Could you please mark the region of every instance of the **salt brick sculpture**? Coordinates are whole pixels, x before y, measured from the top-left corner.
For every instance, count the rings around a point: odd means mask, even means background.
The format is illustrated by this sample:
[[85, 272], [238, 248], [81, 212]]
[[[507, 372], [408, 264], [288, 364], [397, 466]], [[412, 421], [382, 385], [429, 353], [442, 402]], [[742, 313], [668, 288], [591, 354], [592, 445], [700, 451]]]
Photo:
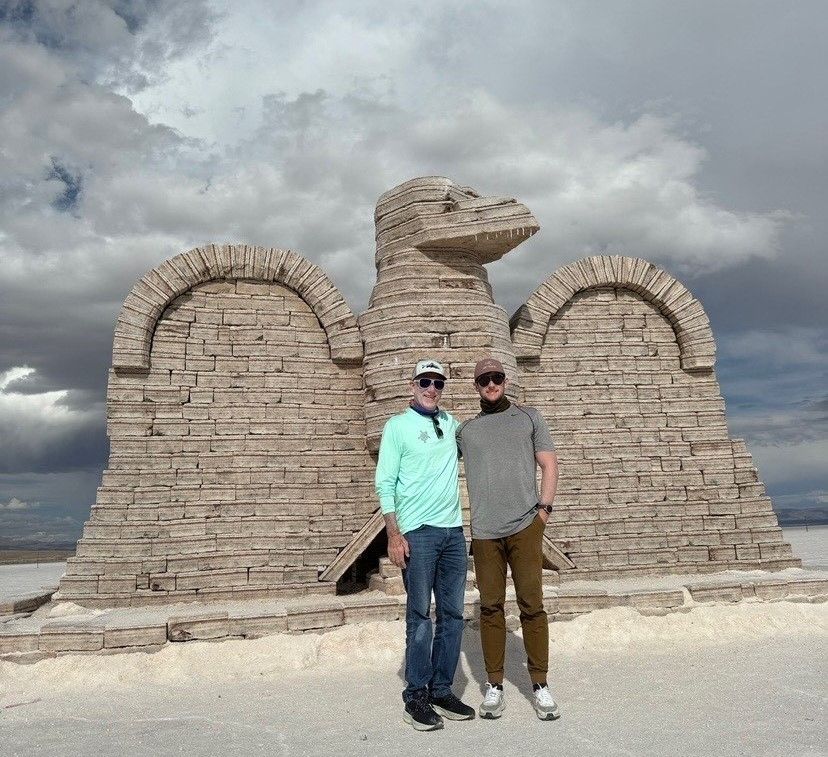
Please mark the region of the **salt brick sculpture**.
[[561, 462], [559, 494], [547, 529], [548, 555], [563, 554], [561, 579], [797, 566], [743, 442], [729, 438], [724, 405], [714, 373], [715, 343], [703, 308], [687, 289], [665, 271], [637, 258], [594, 256], [562, 267], [544, 282], [510, 320], [494, 301], [483, 264], [498, 259], [540, 228], [527, 207], [509, 198], [483, 197], [440, 176], [410, 180], [380, 196], [377, 206], [377, 278], [368, 309], [357, 320], [323, 271], [294, 252], [241, 245], [207, 246], [175, 256], [144, 276], [128, 295], [117, 321], [107, 398], [110, 459], [75, 557], [70, 558], [57, 598], [94, 607], [328, 593], [381, 529], [373, 487], [375, 455], [384, 420], [405, 407], [410, 366], [426, 354], [447, 363], [452, 381], [444, 405], [462, 419], [477, 411], [470, 370], [480, 355], [495, 355], [506, 365], [516, 398], [540, 409], [549, 422]]
[[483, 353], [499, 358], [513, 378], [511, 392], [519, 391], [520, 379], [510, 338], [508, 317], [504, 309], [494, 303], [484, 264], [498, 259], [540, 229], [538, 223], [526, 207], [510, 198], [482, 197], [469, 188], [460, 188], [444, 177], [424, 177], [407, 182], [380, 196], [375, 210], [377, 280], [367, 309], [358, 319], [365, 348], [364, 371], [368, 449], [377, 452], [384, 421], [404, 407], [409, 396], [406, 382], [416, 361], [426, 354], [445, 363], [454, 382], [442, 400], [444, 408], [463, 418], [479, 411], [479, 402], [472, 385], [474, 365]]

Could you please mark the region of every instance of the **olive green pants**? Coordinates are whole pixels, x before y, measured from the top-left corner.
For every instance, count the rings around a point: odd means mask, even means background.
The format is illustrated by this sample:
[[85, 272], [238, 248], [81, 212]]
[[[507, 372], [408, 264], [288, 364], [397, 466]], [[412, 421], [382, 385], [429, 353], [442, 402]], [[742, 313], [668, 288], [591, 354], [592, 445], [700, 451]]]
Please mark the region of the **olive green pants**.
[[472, 539], [472, 547], [477, 584], [480, 595], [480, 628], [482, 649], [488, 680], [492, 684], [503, 684], [506, 635], [504, 606], [506, 588], [507, 564], [510, 568], [515, 587], [531, 683], [545, 683], [547, 678], [549, 641], [547, 616], [543, 604], [542, 579], [542, 539], [545, 525], [538, 515], [530, 525], [518, 533], [500, 539]]

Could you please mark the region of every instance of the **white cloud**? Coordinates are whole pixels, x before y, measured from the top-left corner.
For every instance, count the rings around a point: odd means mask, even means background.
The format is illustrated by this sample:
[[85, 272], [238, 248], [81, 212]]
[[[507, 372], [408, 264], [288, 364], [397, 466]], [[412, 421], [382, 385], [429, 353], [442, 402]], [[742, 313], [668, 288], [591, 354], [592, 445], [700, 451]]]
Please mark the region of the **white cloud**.
[[15, 385], [35, 377], [36, 373], [31, 367], [14, 367], [0, 374], [0, 471], [29, 470], [33, 460], [37, 462], [37, 466], [49, 465], [59, 468], [64, 464], [64, 458], [73, 458], [72, 448], [83, 448], [85, 442], [74, 439], [101, 422], [103, 414], [103, 402], [98, 403], [87, 409], [78, 409], [69, 404], [69, 390], [64, 390], [27, 393], [15, 390]]
[[[413, 176], [441, 172], [488, 193], [510, 193], [528, 204], [542, 223], [541, 233], [492, 270], [502, 301], [511, 310], [559, 263], [596, 252], [621, 252], [655, 259], [680, 272], [726, 267], [755, 256], [775, 256], [784, 219], [779, 213], [732, 211], [701, 193], [695, 183], [706, 156], [704, 148], [683, 134], [680, 119], [645, 114], [618, 122], [580, 105], [549, 99], [516, 109], [505, 93], [485, 87], [462, 69], [448, 76], [440, 61], [465, 54], [459, 41], [441, 49], [429, 31], [457, 23], [457, 13], [436, 2], [388, 17], [369, 2], [342, 11], [338, 4], [318, 3], [281, 11], [267, 4], [226, 7], [220, 18], [193, 0], [175, 11], [140, 3], [125, 13], [122, 4], [93, 3], [74, 16], [68, 1], [35, 2], [29, 33], [9, 32], [0, 52], [0, 85], [10, 94], [0, 122], [9, 149], [0, 152], [0, 167], [11, 190], [0, 203], [4, 266], [0, 282], [31, 301], [54, 300], [57, 289], [65, 303], [80, 291], [115, 310], [132, 280], [168, 256], [204, 241], [237, 241], [291, 247], [326, 265], [356, 310], [365, 306], [373, 274], [373, 204], [380, 192]], [[163, 65], [165, 72], [137, 94], [113, 83], [111, 68], [143, 72]], [[487, 34], [492, 20], [480, 8], [463, 20]], [[564, 39], [570, 32], [565, 12], [558, 10], [549, 34]], [[213, 28], [217, 32], [212, 47], [204, 48]]]
[[6, 504], [0, 502], [0, 510], [6, 510], [13, 511], [26, 510], [38, 507], [38, 503], [22, 501], [16, 497], [12, 497]]
[[204, 0], [179, 0], [175, 3], [161, 4], [148, 0], [83, 0], [8, 0], [0, 11], [0, 21], [6, 21], [5, 33], [8, 37], [39, 45], [50, 50], [64, 65], [73, 69], [84, 79], [100, 78], [113, 85], [119, 84], [132, 89], [140, 89], [156, 79], [162, 66], [210, 40], [210, 25], [217, 17]]
[[12, 383], [16, 381], [27, 377], [34, 373], [34, 369], [27, 366], [22, 366], [20, 367], [14, 367], [0, 374], [0, 392], [2, 392]]
[[57, 424], [72, 420], [73, 411], [64, 404], [59, 404], [66, 399], [68, 394], [66, 390], [27, 394], [7, 389], [14, 382], [34, 375], [36, 370], [26, 367], [13, 367], [0, 375], [0, 423], [21, 426], [44, 423]]

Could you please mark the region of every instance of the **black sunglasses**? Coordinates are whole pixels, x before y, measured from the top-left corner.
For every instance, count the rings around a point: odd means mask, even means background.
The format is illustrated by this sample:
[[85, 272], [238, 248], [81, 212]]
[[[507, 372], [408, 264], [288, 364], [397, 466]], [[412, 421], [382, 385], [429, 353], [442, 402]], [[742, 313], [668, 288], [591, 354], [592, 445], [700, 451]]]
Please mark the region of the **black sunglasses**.
[[416, 380], [420, 388], [425, 389], [429, 388], [433, 383], [436, 390], [438, 391], [442, 391], [445, 385], [445, 381], [440, 379], [420, 378]]
[[435, 433], [438, 439], [443, 439], [443, 431], [439, 425], [438, 421], [437, 416], [432, 416], [431, 419], [433, 423], [434, 427]]
[[498, 386], [500, 386], [505, 381], [505, 375], [498, 372], [491, 372], [482, 374], [474, 380], [479, 387], [486, 387], [491, 382]]

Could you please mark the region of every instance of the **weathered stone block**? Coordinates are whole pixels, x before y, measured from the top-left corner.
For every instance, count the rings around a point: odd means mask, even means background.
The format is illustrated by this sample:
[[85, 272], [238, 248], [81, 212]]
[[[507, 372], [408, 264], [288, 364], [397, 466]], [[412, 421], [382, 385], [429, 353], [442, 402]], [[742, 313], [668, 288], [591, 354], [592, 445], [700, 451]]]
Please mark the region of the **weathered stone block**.
[[737, 559], [742, 560], [758, 560], [760, 557], [759, 545], [738, 544], [735, 546]]
[[26, 629], [11, 628], [0, 626], [0, 654], [23, 653], [33, 652], [39, 650], [40, 637], [39, 630], [34, 628]]
[[204, 570], [191, 573], [181, 572], [176, 575], [176, 589], [201, 589], [215, 587], [240, 586], [248, 584], [248, 569], [236, 569]]
[[47, 652], [100, 651], [103, 647], [104, 629], [102, 625], [81, 622], [68, 619], [59, 621], [49, 621], [40, 627], [39, 650]]
[[136, 622], [132, 624], [126, 624], [114, 626], [107, 626], [104, 631], [104, 649], [115, 649], [133, 647], [143, 647], [160, 646], [167, 643], [167, 626], [163, 623], [153, 624]]
[[788, 582], [789, 590], [791, 595], [820, 596], [824, 596], [828, 595], [828, 579], [804, 579], [802, 580], [792, 580]]
[[234, 611], [229, 620], [229, 632], [231, 636], [240, 636], [246, 638], [257, 638], [271, 634], [284, 632], [288, 630], [287, 617], [287, 611], [283, 608], [278, 608], [264, 613], [251, 610], [249, 614], [242, 614]]
[[638, 609], [670, 609], [682, 606], [684, 603], [684, 593], [680, 590], [663, 590], [659, 591], [643, 591], [624, 594], [625, 603]]
[[734, 546], [730, 545], [728, 546], [710, 546], [709, 551], [710, 559], [716, 561], [730, 561], [736, 559], [736, 551]]
[[344, 623], [361, 623], [379, 621], [395, 621], [405, 617], [405, 606], [404, 602], [391, 597], [383, 599], [373, 598], [369, 601], [361, 602], [343, 602]]
[[293, 631], [302, 631], [335, 627], [341, 625], [345, 622], [343, 608], [326, 606], [325, 608], [303, 607], [288, 608], [287, 622], [288, 630]]
[[596, 592], [592, 593], [564, 593], [562, 592], [558, 594], [558, 613], [576, 614], [588, 612], [598, 609], [603, 609], [616, 606], [623, 604], [622, 598], [616, 595], [610, 595], [605, 592], [601, 593]]
[[169, 640], [175, 642], [195, 640], [223, 638], [229, 636], [229, 617], [228, 612], [215, 612], [203, 611], [185, 615], [179, 615], [170, 617], [167, 623], [167, 636]]
[[687, 587], [693, 600], [697, 602], [737, 602], [741, 600], [743, 595], [741, 585], [692, 585]]
[[775, 582], [763, 582], [755, 584], [753, 587], [754, 594], [759, 598], [766, 601], [770, 601], [783, 599], [788, 596], [790, 589], [789, 584], [784, 581], [777, 581]]

